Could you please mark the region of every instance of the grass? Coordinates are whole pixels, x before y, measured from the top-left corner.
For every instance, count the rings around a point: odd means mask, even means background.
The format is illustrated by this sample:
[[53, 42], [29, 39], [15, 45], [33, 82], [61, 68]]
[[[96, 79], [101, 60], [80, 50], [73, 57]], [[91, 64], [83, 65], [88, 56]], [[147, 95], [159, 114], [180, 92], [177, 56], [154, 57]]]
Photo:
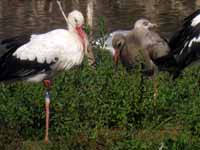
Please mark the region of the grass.
[[200, 69], [198, 65], [191, 67], [185, 69], [182, 76], [173, 81], [168, 73], [161, 73], [156, 77], [158, 82], [158, 95], [155, 102], [153, 95], [153, 81], [149, 79], [145, 78], [143, 84], [143, 88], [141, 92], [141, 76], [139, 71], [128, 73], [120, 66], [118, 73], [114, 73], [112, 59], [108, 53], [97, 49], [98, 64], [96, 70], [92, 70], [85, 61], [83, 66], [61, 73], [56, 77], [53, 88], [51, 92], [52, 100], [51, 104], [50, 133], [50, 144], [45, 145], [43, 141], [45, 116], [44, 111], [44, 102], [43, 98], [44, 90], [42, 85], [23, 82], [0, 84], [0, 149], [13, 150], [11, 149], [28, 150], [64, 149], [91, 150], [105, 150], [109, 149], [118, 150], [139, 150], [143, 149], [154, 150], [156, 149], [163, 150], [167, 149], [174, 150], [200, 149], [200, 120]]

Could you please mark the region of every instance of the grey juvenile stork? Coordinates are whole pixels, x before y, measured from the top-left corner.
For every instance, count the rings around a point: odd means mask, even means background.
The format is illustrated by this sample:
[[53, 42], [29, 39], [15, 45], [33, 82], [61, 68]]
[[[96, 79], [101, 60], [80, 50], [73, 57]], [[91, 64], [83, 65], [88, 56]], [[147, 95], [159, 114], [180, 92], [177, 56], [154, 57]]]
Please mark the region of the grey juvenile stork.
[[107, 50], [112, 54], [110, 55], [114, 55], [114, 49], [112, 45], [112, 41], [114, 36], [117, 34], [121, 34], [125, 36], [131, 31], [129, 30], [118, 30], [114, 31], [110, 33], [109, 33], [102, 37], [94, 40], [92, 41], [92, 45], [95, 47]]
[[151, 23], [149, 20], [145, 19], [140, 19], [135, 22], [134, 27], [129, 33], [125, 36], [121, 34], [117, 34], [113, 37], [112, 44], [115, 50], [114, 55], [114, 59], [116, 66], [118, 63], [119, 56], [120, 57], [122, 64], [127, 68], [133, 68], [136, 63], [138, 62], [138, 58], [140, 53], [144, 60], [144, 63], [143, 63], [147, 71], [147, 72], [151, 72], [151, 75], [156, 72], [157, 68], [153, 61], [153, 60], [164, 56], [168, 54], [170, 50], [168, 45], [166, 41], [160, 37], [157, 33], [152, 30], [152, 28], [156, 27], [156, 24]]
[[[166, 41], [160, 37], [157, 33], [151, 30], [152, 28], [156, 27], [156, 24], [151, 23], [149, 20], [145, 19], [140, 19], [134, 24], [134, 28], [125, 36], [121, 34], [117, 34], [113, 37], [112, 44], [115, 50], [114, 55], [114, 60], [116, 68], [117, 68], [118, 61], [119, 57], [120, 57], [122, 64], [128, 69], [133, 69], [135, 65], [139, 63], [143, 64], [144, 67], [142, 71], [147, 75], [151, 76], [155, 74], [157, 70], [157, 66], [154, 64], [153, 59], [156, 59], [164, 56], [168, 54], [170, 50]], [[157, 95], [157, 83], [155, 79], [154, 84], [154, 99], [156, 99]], [[154, 107], [155, 105], [155, 100], [154, 102]]]

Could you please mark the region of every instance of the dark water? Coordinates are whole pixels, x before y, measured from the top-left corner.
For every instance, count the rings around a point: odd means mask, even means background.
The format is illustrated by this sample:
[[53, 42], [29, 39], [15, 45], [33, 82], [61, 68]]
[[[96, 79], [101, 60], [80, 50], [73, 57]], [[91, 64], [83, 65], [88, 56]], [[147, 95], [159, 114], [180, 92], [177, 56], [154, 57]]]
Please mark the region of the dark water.
[[[116, 29], [124, 29], [131, 28], [135, 20], [142, 17], [145, 17], [158, 24], [160, 32], [167, 35], [175, 31], [180, 24], [183, 18], [191, 13], [200, 7], [200, 0], [63, 0], [63, 6], [66, 14], [74, 9], [80, 9], [87, 17], [87, 6], [89, 1], [93, 1], [93, 10], [94, 12], [93, 17], [94, 31], [98, 31], [98, 21], [100, 16], [104, 16], [105, 20], [106, 30], [108, 31], [112, 31]], [[61, 14], [55, 1], [53, 0], [0, 0], [0, 38], [4, 38], [9, 37], [20, 34], [26, 32], [41, 33], [57, 28], [66, 28], [65, 22]]]

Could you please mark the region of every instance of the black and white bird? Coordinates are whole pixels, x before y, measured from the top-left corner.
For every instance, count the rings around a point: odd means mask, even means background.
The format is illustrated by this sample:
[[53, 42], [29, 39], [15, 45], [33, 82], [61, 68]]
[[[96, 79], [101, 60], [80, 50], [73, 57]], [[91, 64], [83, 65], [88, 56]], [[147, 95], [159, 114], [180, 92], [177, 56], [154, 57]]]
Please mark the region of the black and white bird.
[[68, 70], [73, 67], [82, 63], [85, 54], [89, 59], [91, 63], [95, 63], [95, 61], [92, 50], [88, 46], [88, 41], [86, 33], [83, 31], [82, 27], [84, 23], [84, 18], [81, 12], [75, 10], [68, 14], [68, 30], [62, 29], [57, 29], [43, 34], [31, 35], [24, 35], [11, 38], [0, 41], [0, 81], [7, 81], [24, 80], [32, 82], [39, 82], [43, 81], [46, 88], [47, 88], [46, 103], [46, 122], [45, 141], [48, 142], [49, 113], [49, 104], [50, 104], [48, 91], [51, 86], [51, 81], [54, 76], [60, 71], [64, 70]]
[[183, 23], [179, 30], [173, 35], [169, 42], [170, 51], [168, 55], [162, 58], [155, 60], [155, 63], [159, 66], [163, 66], [166, 68], [171, 68], [173, 69], [169, 72], [173, 73], [173, 77], [176, 78], [181, 72], [184, 68], [193, 63], [199, 60], [200, 60], [200, 9], [199, 9], [184, 19]]

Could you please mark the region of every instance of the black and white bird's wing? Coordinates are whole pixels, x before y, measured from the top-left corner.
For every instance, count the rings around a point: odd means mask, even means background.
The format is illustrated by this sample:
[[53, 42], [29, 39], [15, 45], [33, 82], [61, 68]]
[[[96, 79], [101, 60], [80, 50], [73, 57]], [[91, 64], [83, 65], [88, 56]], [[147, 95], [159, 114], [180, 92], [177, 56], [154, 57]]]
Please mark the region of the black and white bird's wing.
[[[187, 54], [199, 51], [196, 47], [197, 43], [200, 42], [200, 10], [198, 10], [186, 18], [185, 17], [184, 22], [182, 26], [172, 37], [169, 42], [169, 45], [171, 49], [171, 53], [174, 55], [177, 55], [177, 57], [184, 57], [182, 58], [177, 58], [180, 59], [184, 59]], [[195, 50], [192, 48], [194, 48], [193, 44], [195, 43]]]
[[37, 81], [40, 81], [46, 77], [46, 75], [45, 73], [51, 69], [50, 66], [54, 63], [49, 64], [45, 62], [43, 63], [38, 63], [37, 59], [31, 61], [29, 60], [21, 60], [13, 56], [9, 56], [0, 66], [0, 70], [2, 70], [2, 72], [0, 74], [0, 81], [15, 80], [27, 79], [34, 76], [34, 75], [39, 74], [41, 75], [41, 78]]
[[186, 18], [185, 18], [183, 23], [179, 30], [172, 36], [169, 42], [170, 52], [166, 57], [163, 57], [159, 59], [155, 60], [158, 63], [165, 63], [168, 69], [172, 67], [176, 71], [172, 71], [172, 72], [174, 75], [174, 77], [176, 77], [180, 74], [181, 70], [195, 61], [200, 59], [199, 54], [200, 56], [200, 9], [199, 9], [192, 14]]
[[0, 44], [0, 71], [1, 69], [0, 76], [0, 81], [12, 80], [25, 79], [40, 72], [42, 72], [45, 70], [49, 70], [52, 63], [48, 63], [45, 61], [42, 63], [38, 62], [37, 57], [36, 57], [33, 59], [28, 58], [28, 57], [25, 59], [23, 59], [23, 57], [16, 56], [15, 53], [20, 49], [22, 49], [23, 45], [25, 45], [30, 42], [30, 35], [25, 35], [21, 36], [18, 36], [13, 38], [2, 40]]
[[200, 59], [200, 36], [196, 38], [194, 38], [188, 42], [186, 43], [185, 44], [182, 50], [176, 55], [175, 54], [175, 58], [181, 69], [187, 66], [188, 65], [192, 64], [191, 63], [196, 61]]
[[4, 54], [4, 58], [7, 55], [9, 55], [9, 53], [13, 53], [16, 49], [25, 44], [28, 42], [29, 42], [30, 38], [30, 35], [26, 34], [23, 35], [14, 37], [2, 40], [0, 40], [0, 56], [1, 58]]
[[[46, 78], [49, 78], [57, 72], [63, 70], [67, 70], [71, 68], [76, 65], [81, 65], [84, 55], [84, 48], [82, 43], [79, 37], [72, 33], [67, 30], [61, 29], [57, 29], [51, 31], [44, 34], [35, 35], [31, 35], [29, 42], [25, 41], [21, 43], [14, 40], [17, 44], [17, 46], [10, 49], [7, 47], [10, 47], [10, 42], [2, 42], [7, 46], [6, 51], [4, 48], [4, 54], [0, 58], [0, 80], [25, 79], [29, 81], [37, 82], [41, 81]], [[18, 37], [20, 42], [20, 37]], [[3, 40], [6, 41], [8, 40]]]

